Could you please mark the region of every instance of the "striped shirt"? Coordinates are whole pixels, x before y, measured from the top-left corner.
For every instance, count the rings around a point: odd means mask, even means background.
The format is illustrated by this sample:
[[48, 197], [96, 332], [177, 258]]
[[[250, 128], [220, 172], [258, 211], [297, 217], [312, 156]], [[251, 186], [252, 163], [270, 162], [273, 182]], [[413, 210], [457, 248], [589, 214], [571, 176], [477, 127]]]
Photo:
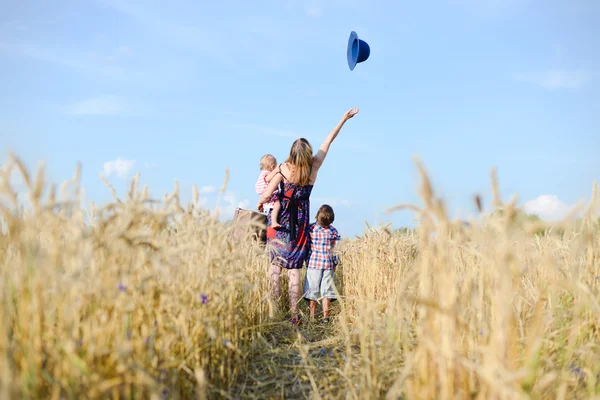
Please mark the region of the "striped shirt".
[[308, 260], [307, 267], [313, 269], [326, 270], [330, 270], [339, 263], [337, 256], [331, 254], [331, 250], [336, 243], [341, 239], [339, 234], [335, 227], [331, 225], [329, 227], [325, 228], [315, 223], [313, 223], [310, 228], [311, 248]]
[[[268, 184], [265, 180], [270, 171], [261, 171], [259, 176], [255, 185], [255, 190], [258, 195], [261, 196], [268, 186]], [[277, 199], [278, 190], [276, 189], [273, 193], [269, 201], [263, 205], [266, 208], [273, 208], [274, 203]]]

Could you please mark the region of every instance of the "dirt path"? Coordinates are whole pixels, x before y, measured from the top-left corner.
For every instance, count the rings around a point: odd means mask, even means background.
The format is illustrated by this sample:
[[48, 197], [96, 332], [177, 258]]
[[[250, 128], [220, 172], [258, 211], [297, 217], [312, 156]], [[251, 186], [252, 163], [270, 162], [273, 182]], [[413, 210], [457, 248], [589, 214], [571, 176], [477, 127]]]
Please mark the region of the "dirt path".
[[261, 335], [252, 353], [248, 355], [246, 371], [230, 395], [235, 399], [307, 399], [318, 398], [314, 394], [315, 389], [324, 397], [330, 398], [331, 392], [336, 386], [335, 381], [342, 378], [338, 371], [343, 362], [343, 356], [335, 336], [333, 323], [323, 324], [320, 320], [310, 321], [303, 319], [300, 327], [292, 327], [285, 319], [282, 323], [274, 324], [271, 328]]

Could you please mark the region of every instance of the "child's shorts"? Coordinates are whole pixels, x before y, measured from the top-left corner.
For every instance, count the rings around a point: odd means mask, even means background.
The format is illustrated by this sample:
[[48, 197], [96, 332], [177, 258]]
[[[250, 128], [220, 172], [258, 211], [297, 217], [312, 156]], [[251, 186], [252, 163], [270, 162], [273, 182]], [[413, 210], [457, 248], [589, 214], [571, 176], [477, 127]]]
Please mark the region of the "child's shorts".
[[304, 298], [307, 300], [313, 300], [315, 301], [323, 297], [328, 298], [332, 300], [336, 300], [336, 294], [334, 290], [334, 270], [324, 270], [307, 268], [306, 276], [304, 285], [305, 289]]

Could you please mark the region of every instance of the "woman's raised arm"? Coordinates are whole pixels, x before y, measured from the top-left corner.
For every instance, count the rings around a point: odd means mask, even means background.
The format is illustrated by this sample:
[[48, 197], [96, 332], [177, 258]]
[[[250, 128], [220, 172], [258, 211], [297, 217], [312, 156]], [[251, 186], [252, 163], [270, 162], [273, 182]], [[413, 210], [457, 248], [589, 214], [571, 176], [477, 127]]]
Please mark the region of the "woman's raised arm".
[[320, 147], [317, 153], [313, 159], [313, 171], [316, 172], [320, 168], [324, 161], [332, 143], [338, 135], [341, 129], [347, 120], [351, 118], [358, 113], [359, 109], [355, 107], [346, 112], [342, 118], [335, 127], [329, 134], [325, 140]]

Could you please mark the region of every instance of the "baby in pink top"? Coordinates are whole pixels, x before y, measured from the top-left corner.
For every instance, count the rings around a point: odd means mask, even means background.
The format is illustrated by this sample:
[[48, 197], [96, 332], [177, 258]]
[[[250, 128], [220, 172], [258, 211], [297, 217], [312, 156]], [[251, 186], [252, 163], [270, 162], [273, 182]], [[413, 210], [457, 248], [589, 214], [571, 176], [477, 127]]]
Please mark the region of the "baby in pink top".
[[[260, 168], [261, 172], [255, 185], [256, 193], [260, 196], [265, 190], [272, 179], [276, 174], [275, 168], [277, 164], [276, 159], [272, 154], [265, 154], [260, 161]], [[280, 226], [278, 222], [278, 215], [281, 205], [278, 198], [278, 190], [275, 190], [270, 198], [269, 202], [264, 204], [264, 209], [265, 213], [272, 212], [272, 222], [271, 226], [275, 228]]]

